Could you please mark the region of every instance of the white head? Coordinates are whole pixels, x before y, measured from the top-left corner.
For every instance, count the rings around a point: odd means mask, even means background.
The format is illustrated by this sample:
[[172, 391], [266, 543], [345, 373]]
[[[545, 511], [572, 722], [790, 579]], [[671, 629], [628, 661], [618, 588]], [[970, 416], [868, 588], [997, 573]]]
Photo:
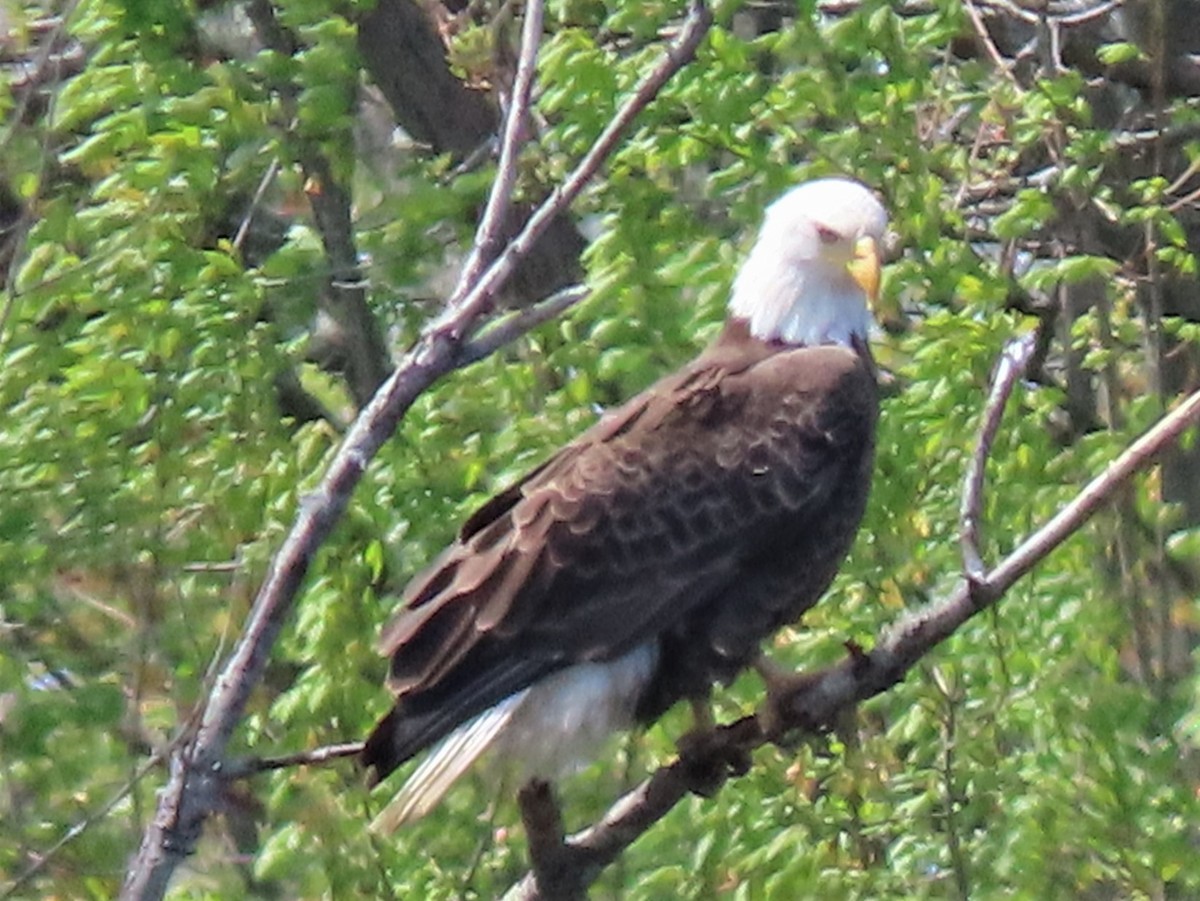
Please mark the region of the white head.
[[769, 206], [757, 241], [735, 280], [729, 307], [732, 316], [746, 320], [752, 334], [762, 339], [801, 345], [832, 343], [849, 344], [854, 335], [865, 337], [872, 320], [869, 306], [877, 297], [880, 265], [877, 248], [887, 224], [886, 211], [866, 187], [857, 182], [842, 178], [825, 178], [798, 185]]

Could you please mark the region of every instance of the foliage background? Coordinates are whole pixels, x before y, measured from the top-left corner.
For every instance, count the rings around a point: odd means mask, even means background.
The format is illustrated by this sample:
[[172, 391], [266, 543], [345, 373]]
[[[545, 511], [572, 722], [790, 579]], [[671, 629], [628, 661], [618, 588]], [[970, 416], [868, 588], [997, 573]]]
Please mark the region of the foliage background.
[[[282, 535], [353, 413], [444, 297], [493, 173], [470, 128], [493, 129], [517, 34], [511, 6], [303, 1], [232, 4], [87, 0], [60, 5], [0, 5], [6, 83], [0, 90], [0, 215], [4, 285], [0, 321], [0, 871], [12, 897], [112, 897], [153, 807], [162, 751], [186, 729]], [[803, 177], [846, 172], [877, 188], [892, 211], [896, 238], [885, 291], [898, 308], [877, 348], [890, 379], [872, 504], [857, 547], [826, 602], [775, 644], [778, 659], [817, 666], [947, 589], [959, 578], [957, 506], [992, 363], [1008, 337], [1036, 330], [1040, 348], [1032, 376], [1011, 403], [988, 469], [986, 552], [994, 561], [1057, 508], [1181, 393], [1200, 384], [1195, 254], [1200, 245], [1200, 79], [1194, 3], [935, 3], [723, 4], [698, 60], [672, 81], [564, 225], [554, 251], [506, 299], [519, 306], [582, 274], [593, 294], [579, 310], [428, 391], [372, 466], [313, 575], [236, 742], [241, 753], [266, 756], [360, 738], [389, 704], [372, 641], [402, 583], [440, 548], [466, 513], [612, 405], [689, 357], [715, 333], [735, 267], [769, 199]], [[1196, 668], [1200, 470], [1195, 449], [1181, 451], [897, 687], [827, 739], [758, 754], [753, 772], [711, 800], [690, 799], [644, 838], [597, 885], [596, 897], [1194, 897], [1200, 894], [1200, 722]], [[526, 868], [514, 807], [480, 779], [395, 842], [372, 837], [363, 827], [382, 801], [349, 762], [262, 775], [231, 788], [197, 855], [175, 880], [174, 897], [490, 897]], [[536, 202], [598, 134], [682, 12], [677, 3], [551, 1], [540, 67], [537, 132], [522, 158], [520, 193]], [[564, 788], [569, 825], [582, 826], [672, 750], [688, 720], [676, 711], [652, 731], [623, 740]], [[421, 90], [450, 77], [461, 91], [435, 122], [423, 121], [387, 84], [417, 64]], [[415, 12], [427, 26], [390, 50], [368, 40]], [[761, 688], [747, 677], [719, 698], [727, 719], [754, 704]]]

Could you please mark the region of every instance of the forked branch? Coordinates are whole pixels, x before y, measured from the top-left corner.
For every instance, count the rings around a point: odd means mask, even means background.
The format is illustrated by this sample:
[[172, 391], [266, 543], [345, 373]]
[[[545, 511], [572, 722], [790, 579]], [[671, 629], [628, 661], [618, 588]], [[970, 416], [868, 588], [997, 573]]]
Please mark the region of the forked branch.
[[[501, 321], [471, 342], [497, 291], [550, 223], [567, 209], [617, 146], [632, 121], [654, 98], [668, 80], [691, 59], [711, 24], [711, 14], [701, 0], [693, 0], [687, 19], [657, 65], [642, 80], [589, 151], [563, 183], [531, 217], [523, 229], [472, 284], [461, 286], [443, 313], [427, 329], [360, 414], [334, 456], [317, 490], [303, 500], [293, 526], [273, 559], [236, 646], [207, 699], [198, 729], [170, 758], [170, 778], [160, 794], [157, 811], [125, 880], [122, 899], [162, 899], [175, 868], [194, 850], [207, 817], [217, 808], [226, 774], [228, 742], [241, 719], [252, 688], [261, 681], [271, 650], [285, 623], [313, 555], [334, 528], [369, 463], [417, 397], [439, 378], [477, 358], [503, 338], [513, 337], [538, 321], [537, 313]], [[519, 104], [512, 103], [509, 111], [521, 115]], [[512, 180], [497, 179], [502, 191]], [[509, 165], [515, 165], [515, 152], [509, 155]], [[556, 307], [552, 299], [542, 309]]]

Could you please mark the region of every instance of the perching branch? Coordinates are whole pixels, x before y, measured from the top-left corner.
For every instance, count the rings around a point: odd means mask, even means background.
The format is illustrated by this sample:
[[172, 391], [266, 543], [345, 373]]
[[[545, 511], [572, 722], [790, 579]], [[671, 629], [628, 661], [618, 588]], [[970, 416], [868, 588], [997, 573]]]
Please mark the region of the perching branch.
[[[476, 283], [431, 324], [355, 420], [316, 491], [302, 500], [295, 523], [273, 559], [233, 653], [214, 684], [195, 734], [171, 756], [169, 781], [160, 794], [157, 811], [125, 880], [122, 899], [155, 899], [163, 897], [175, 868], [194, 850], [208, 816], [216, 809], [226, 777], [226, 747], [242, 716], [252, 688], [260, 682], [272, 648], [290, 612], [313, 555], [333, 529], [369, 463], [416, 398], [435, 381], [469, 361], [472, 347], [465, 339], [475, 333], [496, 292], [548, 225], [569, 206], [617, 145], [625, 130], [671, 77], [689, 61], [711, 25], [711, 14], [701, 0], [694, 0], [683, 28], [653, 70], [644, 78], [566, 181], [548, 198]], [[507, 320], [513, 336], [520, 329]], [[478, 341], [495, 337], [489, 330]]]
[[518, 792], [518, 801], [529, 848], [534, 880], [545, 897], [560, 901], [579, 901], [584, 898], [587, 884], [578, 878], [579, 871], [575, 864], [575, 852], [565, 844], [564, 826], [560, 808], [552, 784], [541, 780], [532, 780]]
[[[915, 664], [974, 615], [996, 603], [1007, 590], [1087, 522], [1137, 472], [1146, 468], [1190, 427], [1200, 422], [1200, 394], [1197, 390], [1128, 448], [1059, 512], [991, 570], [982, 573], [977, 586], [966, 578], [950, 596], [896, 623], [869, 653], [852, 646], [842, 662], [814, 673], [798, 676], [787, 694], [759, 712], [713, 730], [700, 746], [704, 755], [716, 761], [737, 759], [772, 740], [762, 723], [781, 718], [784, 732], [816, 733], [827, 729], [851, 708], [899, 683]], [[575, 883], [586, 889], [623, 851], [674, 808], [692, 790], [690, 774], [698, 763], [685, 752], [615, 803], [598, 823], [572, 836], [552, 855], [573, 858]], [[537, 876], [548, 864], [535, 860], [532, 870], [506, 893], [503, 901], [548, 901], [556, 897], [540, 888]], [[739, 773], [737, 767], [711, 767], [718, 786]], [[531, 842], [531, 855], [538, 851]]]

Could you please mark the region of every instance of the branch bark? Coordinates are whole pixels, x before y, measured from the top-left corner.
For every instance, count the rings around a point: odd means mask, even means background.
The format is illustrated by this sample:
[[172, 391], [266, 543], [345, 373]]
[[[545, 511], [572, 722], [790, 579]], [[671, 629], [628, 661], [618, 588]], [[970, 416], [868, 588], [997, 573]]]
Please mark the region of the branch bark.
[[434, 321], [359, 415], [316, 491], [302, 500], [297, 518], [270, 566], [235, 649], [214, 684], [195, 734], [171, 755], [169, 780], [161, 793], [155, 817], [146, 832], [121, 892], [122, 899], [155, 899], [163, 897], [175, 868], [194, 850], [207, 818], [216, 808], [226, 776], [228, 742], [241, 719], [252, 688], [261, 680], [271, 650], [286, 620], [315, 551], [334, 528], [369, 463], [416, 398], [436, 380], [464, 364], [469, 357], [470, 341], [497, 291], [547, 226], [568, 207], [617, 146], [625, 130], [672, 76], [690, 60], [711, 25], [711, 13], [701, 0], [693, 0], [685, 24], [658, 64], [648, 73], [583, 159], [481, 277]]

